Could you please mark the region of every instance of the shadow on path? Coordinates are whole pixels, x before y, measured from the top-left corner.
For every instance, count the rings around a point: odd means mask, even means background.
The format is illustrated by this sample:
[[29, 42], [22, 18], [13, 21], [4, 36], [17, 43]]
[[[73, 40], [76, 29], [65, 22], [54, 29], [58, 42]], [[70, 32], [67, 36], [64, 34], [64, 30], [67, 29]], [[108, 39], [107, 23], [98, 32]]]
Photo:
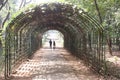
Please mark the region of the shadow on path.
[[24, 62], [16, 69], [16, 73], [14, 74], [12, 74], [12, 80], [104, 80], [103, 77], [100, 76], [95, 74], [91, 71], [84, 65], [82, 61], [76, 58], [71, 55], [70, 54], [69, 52], [64, 49], [61, 48], [53, 50], [48, 48], [42, 48], [37, 51], [36, 52], [33, 56], [33, 58], [29, 60]]

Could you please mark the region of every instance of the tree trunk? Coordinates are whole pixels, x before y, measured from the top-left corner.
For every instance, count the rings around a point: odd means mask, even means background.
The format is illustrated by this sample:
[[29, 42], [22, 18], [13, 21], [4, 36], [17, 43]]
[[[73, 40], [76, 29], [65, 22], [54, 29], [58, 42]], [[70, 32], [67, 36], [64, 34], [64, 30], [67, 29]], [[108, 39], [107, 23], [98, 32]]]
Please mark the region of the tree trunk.
[[119, 49], [120, 52], [120, 39], [119, 41], [119, 45], [118, 43]]
[[[103, 20], [102, 22], [102, 19], [99, 9], [97, 2], [97, 0], [94, 0], [95, 5], [98, 15], [100, 23], [102, 24]], [[106, 36], [108, 37], [107, 40], [108, 47], [109, 51], [109, 52], [112, 56], [112, 44], [110, 36]]]
[[119, 49], [120, 50], [120, 44], [119, 37], [117, 35], [116, 42], [117, 43], [115, 43], [117, 47], [118, 45]]
[[112, 56], [113, 55], [112, 52], [112, 42], [110, 36], [107, 36], [107, 41], [109, 52]]
[[88, 36], [89, 44], [88, 42], [90, 50], [92, 50], [91, 39], [91, 35], [88, 34]]
[[102, 19], [99, 9], [98, 5], [96, 0], [94, 0], [95, 5], [98, 15], [100, 23], [102, 24]]
[[119, 52], [120, 50], [120, 42], [119, 44]]

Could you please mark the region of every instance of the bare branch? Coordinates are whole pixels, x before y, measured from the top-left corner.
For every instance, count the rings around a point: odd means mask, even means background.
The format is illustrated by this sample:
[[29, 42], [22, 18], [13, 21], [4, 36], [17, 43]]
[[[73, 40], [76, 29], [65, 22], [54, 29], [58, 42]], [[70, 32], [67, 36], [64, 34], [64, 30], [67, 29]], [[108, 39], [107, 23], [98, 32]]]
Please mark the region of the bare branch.
[[2, 2], [2, 7], [1, 5], [0, 10], [3, 8], [8, 1], [9, 0], [6, 0], [3, 4]]
[[5, 22], [9, 19], [10, 13], [10, 6], [7, 14], [7, 15], [2, 24], [2, 28], [4, 26]]
[[25, 0], [25, 2], [24, 7], [27, 3], [28, 5], [32, 0], [27, 1]]
[[26, 1], [26, 4], [28, 4], [33, 0], [28, 0], [30, 1]]
[[19, 8], [20, 10], [25, 3], [25, 0], [22, 0], [20, 5]]
[[0, 5], [3, 5], [4, 1], [5, 0], [1, 0], [0, 3]]

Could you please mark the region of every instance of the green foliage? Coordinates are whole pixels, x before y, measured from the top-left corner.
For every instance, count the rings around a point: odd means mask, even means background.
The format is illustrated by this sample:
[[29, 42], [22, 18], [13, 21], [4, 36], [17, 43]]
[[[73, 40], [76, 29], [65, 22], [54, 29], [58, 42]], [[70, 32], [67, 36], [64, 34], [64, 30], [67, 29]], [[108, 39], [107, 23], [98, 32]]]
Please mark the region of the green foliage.
[[[103, 23], [104, 29], [108, 32], [106, 33], [112, 35], [116, 32], [114, 31], [118, 31], [117, 29], [119, 28], [120, 20], [120, 0], [96, 0], [99, 8], [100, 12], [103, 22], [102, 25]], [[3, 8], [0, 12], [0, 17], [3, 21], [6, 16], [6, 13], [9, 12], [11, 13], [10, 17], [6, 23], [4, 25], [3, 32], [7, 26], [11, 20], [12, 20], [22, 12], [25, 13], [23, 12], [27, 10], [28, 11], [29, 11], [36, 5], [34, 4], [30, 4], [32, 3], [25, 5], [27, 7], [24, 7], [18, 10], [17, 8], [16, 10], [16, 5], [18, 8], [18, 4], [17, 6], [16, 4], [18, 0], [9, 0], [5, 7], [3, 7]], [[85, 10], [83, 11], [89, 12], [87, 13], [93, 17], [98, 20], [98, 13], [95, 6], [94, 0], [53, 0], [57, 2], [70, 3], [74, 5], [78, 5], [76, 6]], [[10, 6], [10, 10], [8, 12], [8, 6]], [[51, 9], [53, 8], [52, 6]]]

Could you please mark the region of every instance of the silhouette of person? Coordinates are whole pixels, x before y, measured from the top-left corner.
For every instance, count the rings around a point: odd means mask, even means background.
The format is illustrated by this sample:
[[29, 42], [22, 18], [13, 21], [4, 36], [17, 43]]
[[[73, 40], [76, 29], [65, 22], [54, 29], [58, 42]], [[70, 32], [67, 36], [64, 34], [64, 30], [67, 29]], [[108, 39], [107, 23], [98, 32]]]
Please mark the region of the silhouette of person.
[[55, 49], [56, 44], [54, 40], [53, 43], [53, 49]]
[[50, 38], [49, 45], [50, 43], [50, 48], [52, 48], [52, 42]]

